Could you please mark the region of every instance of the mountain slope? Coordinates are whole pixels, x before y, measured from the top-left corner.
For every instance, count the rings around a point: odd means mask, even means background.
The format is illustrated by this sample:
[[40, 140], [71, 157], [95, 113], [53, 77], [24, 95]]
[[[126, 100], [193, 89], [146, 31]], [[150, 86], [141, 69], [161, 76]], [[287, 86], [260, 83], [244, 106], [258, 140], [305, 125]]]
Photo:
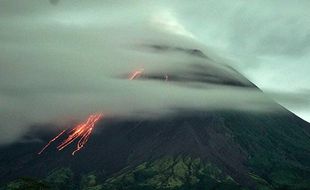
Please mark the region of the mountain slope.
[[[310, 125], [296, 116], [275, 103], [271, 102], [274, 109], [270, 112], [239, 111], [227, 109], [210, 111], [200, 110], [177, 110], [174, 115], [154, 119], [132, 119], [108, 118], [97, 124], [96, 130], [85, 147], [74, 156], [71, 156], [72, 146], [62, 151], [57, 151], [56, 146], [62, 139], [57, 140], [41, 155], [36, 154], [44, 144], [57, 134], [57, 131], [40, 130], [36, 128], [26, 135], [23, 142], [18, 142], [0, 148], [0, 183], [7, 189], [20, 189], [30, 187], [34, 189], [197, 189], [310, 189]], [[171, 74], [171, 81], [178, 82], [205, 83], [251, 89], [257, 88], [241, 75], [232, 74], [236, 71], [212, 65], [202, 66], [194, 65], [192, 71], [185, 73], [176, 72]], [[156, 51], [176, 51], [210, 61], [209, 57], [204, 55], [201, 51], [181, 48], [160, 48], [155, 46]], [[156, 72], [142, 77], [138, 80], [163, 80]], [[38, 137], [43, 141], [32, 141]], [[38, 179], [28, 179], [33, 176]]]
[[257, 186], [253, 175], [267, 182], [269, 186], [280, 189], [286, 187], [290, 189], [309, 187], [310, 165], [310, 138], [307, 124], [292, 114], [285, 114], [281, 113], [276, 115], [247, 113], [241, 112], [197, 112], [192, 113], [163, 119], [146, 121], [106, 121], [110, 124], [104, 123], [105, 127], [91, 138], [86, 148], [73, 157], [68, 150], [58, 153], [52, 146], [42, 157], [36, 154], [42, 145], [41, 143], [16, 144], [1, 149], [1, 178], [2, 182], [13, 179], [19, 176], [28, 176], [43, 177], [56, 168], [65, 167], [70, 167], [77, 176], [96, 171], [102, 183], [107, 179], [119, 178], [122, 172], [129, 173], [145, 163], [153, 165], [165, 158], [189, 160], [199, 159], [204, 164], [210, 163], [224, 174], [232, 179], [240, 186], [252, 188]]

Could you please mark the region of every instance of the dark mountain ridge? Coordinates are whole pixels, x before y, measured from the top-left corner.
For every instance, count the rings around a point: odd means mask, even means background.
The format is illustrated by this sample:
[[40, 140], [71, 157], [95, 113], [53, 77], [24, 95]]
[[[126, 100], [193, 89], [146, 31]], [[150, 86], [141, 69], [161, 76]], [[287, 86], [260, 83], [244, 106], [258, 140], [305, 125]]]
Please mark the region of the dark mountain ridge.
[[[101, 123], [96, 127], [101, 130], [94, 134], [85, 148], [75, 156], [71, 156], [70, 149], [58, 152], [53, 144], [43, 155], [36, 155], [42, 144], [37, 142], [17, 144], [1, 148], [1, 182], [12, 180], [19, 176], [29, 176], [42, 177], [56, 168], [63, 167], [70, 167], [76, 174], [88, 173], [94, 171], [101, 173], [101, 180], [107, 179], [123, 169], [129, 170], [145, 162], [152, 162], [167, 157], [175, 158], [179, 156], [183, 157], [198, 158], [204, 161], [209, 162], [216, 166], [227, 175], [232, 177], [239, 185], [247, 187], [255, 187], [256, 183], [248, 174], [253, 173], [259, 176], [272, 185], [279, 183], [272, 178], [279, 173], [293, 173], [295, 183], [292, 187], [300, 183], [305, 183], [310, 175], [310, 139], [307, 129], [309, 125], [292, 114], [288, 115], [282, 113], [271, 115], [240, 112], [236, 113], [226, 112], [201, 112], [197, 111], [163, 119], [146, 121], [106, 121]], [[44, 138], [47, 142], [49, 138]]]
[[[44, 144], [57, 134], [57, 131], [39, 130], [32, 130], [30, 134], [26, 135], [25, 139], [35, 136], [43, 141], [18, 142], [0, 147], [0, 184], [4, 184], [23, 176], [29, 176], [38, 178], [36, 185], [47, 182], [46, 190], [51, 183], [52, 189], [310, 189], [310, 128], [309, 124], [275, 103], [271, 103], [275, 109], [271, 112], [259, 112], [228, 110], [207, 111], [201, 110], [179, 110], [175, 114], [155, 119], [131, 119], [107, 118], [96, 125], [96, 130], [85, 147], [74, 156], [71, 155], [73, 145], [62, 151], [56, 151], [56, 144], [62, 140], [61, 138], [55, 142], [41, 155], [37, 154]], [[241, 76], [230, 75], [228, 71], [220, 71], [212, 66], [195, 67], [199, 73], [215, 71], [217, 80], [202, 79], [198, 76], [192, 73], [185, 75], [180, 73], [171, 79], [180, 82], [180, 75], [185, 80], [255, 89], [256, 87]], [[181, 51], [204, 59], [208, 59], [201, 51], [172, 48], [168, 48], [171, 51]], [[159, 77], [154, 74], [139, 78], [139, 80], [159, 80]], [[31, 183], [26, 180], [21, 182], [17, 180], [8, 184], [6, 188], [22, 183]], [[168, 47], [160, 48], [156, 46], [157, 51], [165, 51]], [[220, 78], [224, 72], [226, 77]], [[61, 179], [66, 179], [60, 183]], [[206, 77], [202, 74], [202, 78]]]

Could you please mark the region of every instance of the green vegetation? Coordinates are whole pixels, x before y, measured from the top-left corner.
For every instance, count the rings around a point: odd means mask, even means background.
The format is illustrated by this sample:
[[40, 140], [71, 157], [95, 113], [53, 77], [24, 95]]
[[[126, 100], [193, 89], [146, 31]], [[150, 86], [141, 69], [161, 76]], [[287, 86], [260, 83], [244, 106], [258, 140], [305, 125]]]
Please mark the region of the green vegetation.
[[[64, 189], [69, 190], [73, 189], [82, 190], [161, 190], [210, 190], [226, 190], [247, 189], [241, 187], [232, 177], [225, 174], [218, 168], [214, 165], [210, 163], [205, 163], [199, 159], [195, 159], [188, 157], [179, 157], [175, 158], [167, 157], [151, 162], [143, 163], [134, 168], [125, 168], [116, 175], [108, 179], [100, 181], [97, 176], [93, 173], [81, 176], [76, 181], [72, 171], [68, 168], [60, 168], [53, 171], [45, 178], [41, 180], [30, 178], [22, 178], [11, 182], [4, 186], [0, 190], [60, 190]], [[308, 181], [303, 181], [292, 188], [291, 184], [295, 184], [296, 181], [303, 179], [298, 179], [298, 175], [294, 175], [294, 172], [289, 172], [285, 171], [271, 172], [271, 183], [254, 173], [248, 173], [251, 178], [257, 185], [258, 190], [294, 189], [306, 189], [310, 185]]]
[[200, 159], [184, 158], [179, 157], [174, 159], [170, 157], [168, 157], [149, 163], [144, 163], [129, 171], [124, 170], [121, 175], [115, 176], [105, 181], [104, 188], [114, 190], [122, 189], [126, 190], [137, 189], [163, 189], [170, 190], [181, 189], [179, 190], [204, 189], [240, 189], [241, 187], [229, 176], [224, 174], [215, 166], [209, 163], [203, 163]]
[[80, 187], [81, 190], [102, 190], [103, 188], [101, 184], [98, 184], [97, 177], [95, 174], [90, 174], [82, 176]]
[[[243, 117], [242, 120], [237, 118], [232, 114], [228, 114], [224, 116], [225, 118], [225, 125], [231, 130], [235, 140], [249, 155], [248, 162], [248, 166], [266, 182], [268, 181], [274, 189], [310, 189], [310, 182], [309, 178], [310, 174], [310, 139], [308, 134], [295, 122], [291, 122], [289, 117], [280, 117], [270, 116], [270, 118], [267, 116], [262, 117], [258, 115]], [[250, 175], [254, 181], [257, 177]], [[252, 125], [245, 125], [249, 123]]]
[[[181, 189], [179, 190], [204, 189], [212, 189], [216, 190], [225, 189], [229, 190], [240, 189], [240, 187], [230, 176], [226, 175], [219, 169], [215, 166], [209, 163], [203, 163], [200, 159], [184, 158], [180, 157], [176, 158], [167, 157], [155, 161], [141, 164], [132, 169], [126, 168], [117, 175], [108, 179], [102, 181], [98, 181], [97, 176], [93, 173], [81, 176], [79, 180], [75, 180], [72, 171], [68, 168], [60, 168], [53, 171], [43, 180], [29, 179], [21, 179], [11, 182], [0, 190], [21, 190], [25, 189], [40, 190], [60, 190], [64, 189], [68, 190], [72, 189], [87, 190], [155, 190], [159, 189], [172, 190]], [[76, 183], [73, 181], [79, 181]]]
[[61, 168], [53, 171], [44, 179], [40, 180], [32, 178], [22, 178], [11, 182], [0, 189], [2, 190], [65, 190], [63, 189], [69, 190], [74, 189], [73, 182], [73, 175], [72, 171], [68, 168]]
[[[46, 178], [40, 180], [32, 178], [22, 178], [11, 182], [0, 188], [0, 190], [73, 190], [210, 190], [235, 190], [240, 189], [244, 190], [248, 189], [241, 186], [230, 176], [224, 173], [217, 167], [210, 163], [206, 163], [198, 158], [194, 159], [189, 157], [180, 157], [174, 158], [170, 157], [166, 157], [152, 162], [146, 162], [139, 165], [134, 168], [125, 168], [116, 175], [106, 179], [99, 179], [95, 172], [80, 176], [74, 176], [73, 172], [68, 168], [58, 168], [48, 174]], [[249, 177], [254, 181], [258, 190], [306, 189], [310, 186], [309, 181], [299, 179], [299, 176], [292, 171], [283, 170], [271, 173], [271, 182], [254, 173], [249, 173]], [[303, 182], [298, 184], [295, 182], [299, 180]], [[295, 184], [293, 188], [291, 184]]]
[[37, 179], [31, 178], [20, 178], [20, 179], [13, 181], [9, 183], [1, 188], [0, 189], [3, 190], [50, 190], [51, 188], [48, 183], [42, 181]]
[[73, 182], [72, 184], [73, 178], [73, 172], [68, 168], [61, 168], [51, 172], [45, 179], [44, 181], [46, 181], [49, 185], [50, 183], [51, 188], [57, 190], [61, 190], [65, 189], [68, 190], [73, 189]]

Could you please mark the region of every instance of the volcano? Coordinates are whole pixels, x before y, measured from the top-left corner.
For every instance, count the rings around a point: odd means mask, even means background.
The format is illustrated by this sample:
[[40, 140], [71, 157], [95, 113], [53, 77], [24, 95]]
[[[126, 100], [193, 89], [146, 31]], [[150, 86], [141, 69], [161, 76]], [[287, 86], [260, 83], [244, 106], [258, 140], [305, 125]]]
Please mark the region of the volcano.
[[[32, 133], [24, 136], [24, 141], [0, 147], [0, 182], [4, 189], [102, 189], [187, 189], [310, 189], [310, 125], [275, 102], [270, 101], [273, 112], [261, 112], [238, 110], [230, 110], [176, 109], [174, 114], [152, 119], [119, 118], [115, 117], [107, 118], [97, 123], [96, 131], [89, 140], [87, 145], [74, 156], [70, 155], [75, 147], [70, 147], [61, 151], [56, 150], [57, 143], [53, 144], [41, 155], [37, 154], [44, 144], [56, 135], [60, 131], [50, 130], [42, 130], [42, 127], [33, 127]], [[215, 67], [200, 65], [193, 65], [192, 70], [186, 73], [179, 72], [169, 73], [169, 80], [181, 85], [186, 82], [194, 86], [195, 83], [203, 83], [230, 86], [238, 88], [254, 89], [259, 93], [263, 93], [257, 87], [240, 75], [230, 75], [237, 72], [228, 67], [218, 72], [214, 72]], [[146, 46], [158, 53], [164, 53], [169, 52], [183, 54], [205, 60], [211, 59], [199, 50], [156, 45]], [[138, 80], [164, 80], [163, 75], [156, 73], [150, 73], [141, 76]], [[41, 140], [35, 142], [34, 137]], [[58, 143], [64, 139], [59, 138]]]

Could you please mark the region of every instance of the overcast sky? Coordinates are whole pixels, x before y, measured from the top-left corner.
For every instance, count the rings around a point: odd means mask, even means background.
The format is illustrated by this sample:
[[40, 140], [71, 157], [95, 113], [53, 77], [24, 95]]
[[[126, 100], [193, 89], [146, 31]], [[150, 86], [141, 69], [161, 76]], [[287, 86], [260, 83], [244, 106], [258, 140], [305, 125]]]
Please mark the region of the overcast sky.
[[310, 5], [310, 1], [304, 0], [295, 1], [289, 0], [254, 0], [246, 1], [242, 0], [230, 1], [221, 0], [217, 1], [202, 1], [205, 3], [192, 3], [188, 2], [187, 4], [178, 3], [178, 8], [174, 9], [179, 21], [194, 37], [208, 46], [224, 52], [221, 55], [229, 57], [235, 61], [235, 63], [231, 62], [236, 69], [283, 105], [304, 119], [310, 121], [310, 89], [309, 85], [310, 77], [309, 73], [310, 69], [310, 12], [307, 10]]
[[[270, 111], [269, 101], [252, 89], [219, 85], [206, 85], [195, 81], [192, 73], [212, 71], [217, 77], [246, 83], [243, 78], [229, 69], [229, 65], [262, 89], [271, 97], [304, 119], [310, 121], [310, 89], [307, 84], [310, 80], [309, 72], [310, 48], [310, 24], [309, 1], [267, 1], [262, 0], [250, 1], [239, 0], [233, 1], [169, 1], [115, 1], [31, 0], [24, 1], [12, 0], [0, 0], [0, 7], [0, 124], [1, 142], [11, 142], [28, 130], [27, 126], [37, 123], [60, 122], [84, 117], [93, 112], [103, 112], [111, 114], [143, 116], [164, 115], [170, 112], [172, 108], [235, 109], [265, 111]], [[127, 76], [134, 70], [142, 68], [148, 74], [163, 76], [167, 75], [185, 78], [193, 82], [184, 84], [171, 79], [170, 83], [161, 80], [151, 81], [128, 81]], [[170, 51], [162, 53], [144, 47], [148, 44], [158, 44], [187, 49], [200, 49], [211, 59], [207, 60], [200, 57], [190, 56], [183, 52]]]

